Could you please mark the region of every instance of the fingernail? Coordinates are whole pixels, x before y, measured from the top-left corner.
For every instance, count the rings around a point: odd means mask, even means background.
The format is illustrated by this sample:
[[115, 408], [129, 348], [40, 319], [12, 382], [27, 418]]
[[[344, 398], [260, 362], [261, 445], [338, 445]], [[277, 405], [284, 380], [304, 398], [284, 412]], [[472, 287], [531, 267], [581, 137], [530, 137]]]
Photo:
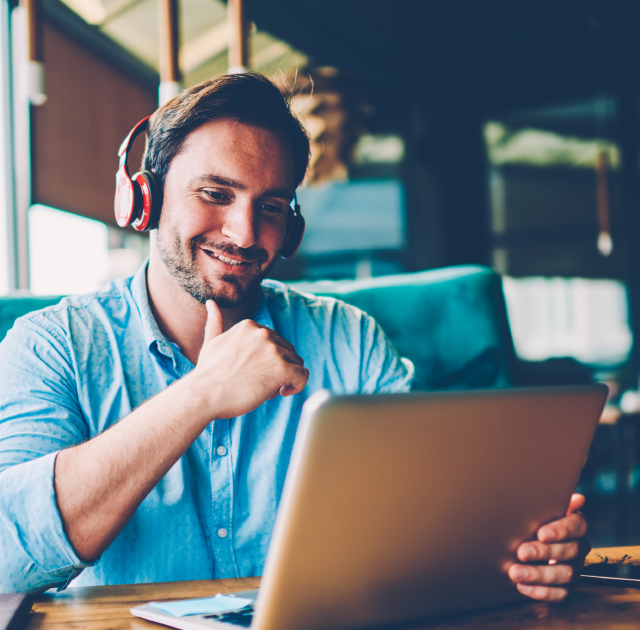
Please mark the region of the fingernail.
[[516, 566], [511, 569], [510, 574], [511, 578], [516, 581], [523, 580], [527, 578], [528, 572], [524, 567]]
[[534, 587], [530, 585], [522, 584], [518, 584], [518, 590], [523, 594], [530, 594], [532, 591]]
[[524, 544], [520, 548], [518, 556], [523, 560], [531, 560], [535, 558], [537, 554], [536, 553], [536, 549], [531, 545]]

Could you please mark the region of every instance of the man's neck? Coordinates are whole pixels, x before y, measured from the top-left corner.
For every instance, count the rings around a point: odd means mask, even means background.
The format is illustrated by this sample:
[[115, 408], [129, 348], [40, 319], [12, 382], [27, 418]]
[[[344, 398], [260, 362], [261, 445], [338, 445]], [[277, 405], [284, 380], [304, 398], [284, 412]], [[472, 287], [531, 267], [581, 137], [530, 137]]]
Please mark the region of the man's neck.
[[[206, 307], [183, 289], [169, 272], [152, 246], [149, 265], [147, 269], [147, 285], [149, 305], [160, 330], [168, 340], [178, 345], [185, 357], [196, 364], [204, 339], [204, 330], [207, 318]], [[255, 308], [257, 295], [251, 299], [247, 299], [242, 306], [231, 309], [221, 309], [225, 332], [241, 320], [251, 317]]]

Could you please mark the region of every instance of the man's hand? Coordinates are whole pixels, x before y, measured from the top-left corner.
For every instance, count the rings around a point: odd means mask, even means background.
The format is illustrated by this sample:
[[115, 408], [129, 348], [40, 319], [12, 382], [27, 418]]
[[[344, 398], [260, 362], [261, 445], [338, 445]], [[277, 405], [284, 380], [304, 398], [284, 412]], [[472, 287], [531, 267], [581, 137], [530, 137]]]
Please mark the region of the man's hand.
[[295, 394], [303, 390], [309, 378], [309, 372], [303, 365], [303, 359], [295, 352], [295, 348], [275, 332], [250, 320], [241, 321], [223, 334], [223, 322], [220, 310], [215, 301], [209, 300], [206, 304], [208, 317], [205, 329], [205, 337], [196, 368], [188, 378], [198, 383], [198, 387], [207, 394], [207, 401], [216, 418], [230, 418], [248, 413], [266, 401], [278, 395], [287, 396]]
[[561, 601], [566, 598], [572, 585], [577, 579], [591, 546], [586, 536], [587, 526], [584, 516], [577, 511], [585, 504], [585, 497], [575, 493], [571, 498], [567, 514], [563, 519], [546, 524], [538, 529], [537, 540], [520, 544], [516, 555], [523, 564], [513, 564], [509, 570], [509, 576], [521, 593], [534, 599], [544, 601]]

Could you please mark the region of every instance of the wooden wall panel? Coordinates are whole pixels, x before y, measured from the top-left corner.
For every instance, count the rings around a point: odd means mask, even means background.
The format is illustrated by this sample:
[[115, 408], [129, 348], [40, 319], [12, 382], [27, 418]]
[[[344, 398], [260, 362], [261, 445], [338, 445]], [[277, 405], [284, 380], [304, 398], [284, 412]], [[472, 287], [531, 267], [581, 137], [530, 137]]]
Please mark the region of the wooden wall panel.
[[[50, 24], [44, 23], [43, 35], [46, 91], [49, 100], [41, 107], [32, 107], [32, 139], [33, 201], [114, 224], [113, 201], [115, 190], [115, 176], [118, 166], [117, 150], [134, 124], [157, 108], [157, 92], [131, 78]], [[136, 141], [129, 163], [132, 174], [139, 168], [144, 142], [144, 136]]]

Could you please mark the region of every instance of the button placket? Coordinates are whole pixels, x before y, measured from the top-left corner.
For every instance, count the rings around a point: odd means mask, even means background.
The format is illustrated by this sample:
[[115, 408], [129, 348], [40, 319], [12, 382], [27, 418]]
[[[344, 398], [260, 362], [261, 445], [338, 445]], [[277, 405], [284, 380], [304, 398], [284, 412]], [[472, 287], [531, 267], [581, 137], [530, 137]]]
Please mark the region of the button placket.
[[212, 550], [215, 560], [214, 578], [226, 578], [239, 577], [233, 549], [232, 515], [233, 488], [232, 469], [229, 454], [229, 428], [230, 420], [216, 420], [213, 424], [213, 436], [211, 464], [212, 504], [212, 527], [214, 534], [212, 544]]

